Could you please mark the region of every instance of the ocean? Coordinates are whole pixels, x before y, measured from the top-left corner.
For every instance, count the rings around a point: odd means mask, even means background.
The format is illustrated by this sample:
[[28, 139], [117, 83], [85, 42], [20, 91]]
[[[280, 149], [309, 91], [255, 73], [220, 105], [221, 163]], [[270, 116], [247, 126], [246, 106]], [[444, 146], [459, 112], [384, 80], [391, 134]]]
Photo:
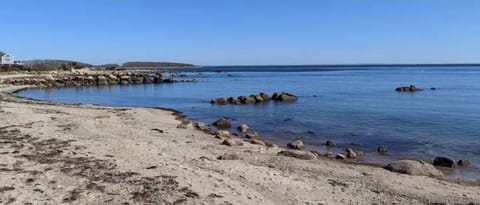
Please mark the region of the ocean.
[[[153, 84], [103, 87], [85, 87], [42, 89], [29, 89], [21, 91], [16, 95], [36, 99], [67, 103], [81, 103], [111, 106], [164, 107], [179, 110], [192, 119], [210, 123], [221, 117], [232, 118], [235, 127], [244, 123], [249, 124], [252, 131], [258, 131], [264, 139], [284, 144], [296, 139], [303, 139], [308, 149], [324, 152], [328, 151], [324, 144], [328, 139], [336, 142], [337, 146], [329, 151], [342, 152], [346, 147], [366, 152], [361, 161], [367, 163], [386, 164], [396, 159], [414, 159], [432, 161], [437, 156], [446, 156], [456, 160], [467, 159], [473, 163], [467, 167], [460, 167], [449, 173], [449, 177], [480, 181], [480, 67], [464, 67], [460, 66], [438, 67], [409, 66], [397, 67], [360, 67], [272, 66], [205, 67], [182, 69], [187, 75], [188, 79], [196, 78], [198, 83]], [[256, 94], [263, 92], [270, 94], [284, 91], [298, 95], [298, 101], [290, 103], [270, 102], [251, 105], [212, 105], [208, 102], [213, 98]], [[395, 91], [396, 87], [414, 85], [425, 90], [417, 93], [400, 93]], [[380, 144], [388, 147], [388, 153], [382, 156], [375, 151]]]

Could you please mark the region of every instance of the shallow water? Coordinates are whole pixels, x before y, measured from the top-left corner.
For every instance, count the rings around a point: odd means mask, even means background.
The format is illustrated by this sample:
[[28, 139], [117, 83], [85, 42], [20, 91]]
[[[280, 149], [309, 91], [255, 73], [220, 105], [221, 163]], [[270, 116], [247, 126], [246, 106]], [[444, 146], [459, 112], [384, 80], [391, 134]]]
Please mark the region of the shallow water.
[[[480, 88], [480, 67], [431, 67], [339, 68], [330, 69], [310, 67], [258, 67], [234, 67], [230, 68], [209, 67], [196, 69], [188, 73], [188, 77], [199, 79], [198, 83], [159, 84], [101, 87], [64, 88], [56, 89], [31, 89], [22, 91], [17, 95], [37, 99], [68, 103], [84, 103], [117, 106], [168, 107], [181, 111], [191, 118], [211, 122], [221, 117], [233, 118], [235, 125], [246, 123], [251, 125], [252, 130], [259, 131], [264, 138], [281, 143], [285, 143], [301, 137], [311, 149], [327, 151], [323, 145], [327, 139], [337, 142], [336, 152], [348, 147], [367, 152], [362, 161], [385, 164], [395, 159], [411, 158], [432, 161], [435, 156], [446, 156], [456, 159], [468, 159], [473, 163], [469, 168], [457, 168], [450, 176], [470, 180], [480, 180]], [[209, 100], [216, 97], [248, 95], [261, 92], [271, 93], [280, 91], [287, 91], [299, 96], [299, 101], [292, 103], [276, 103], [272, 102], [253, 105], [210, 105]], [[395, 87], [411, 85], [427, 89], [417, 93], [398, 93], [394, 91]], [[387, 155], [380, 155], [375, 152], [379, 144], [387, 145], [389, 151]], [[214, 70], [223, 70], [229, 73], [218, 73]], [[438, 90], [429, 90], [433, 86]]]

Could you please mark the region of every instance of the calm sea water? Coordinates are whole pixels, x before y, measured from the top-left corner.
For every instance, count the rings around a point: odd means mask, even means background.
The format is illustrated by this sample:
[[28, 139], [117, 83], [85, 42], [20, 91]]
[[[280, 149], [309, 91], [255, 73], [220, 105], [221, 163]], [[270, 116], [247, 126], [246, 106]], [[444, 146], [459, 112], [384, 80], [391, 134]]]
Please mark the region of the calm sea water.
[[[336, 152], [348, 147], [364, 151], [363, 161], [384, 164], [396, 159], [419, 159], [431, 161], [437, 156], [446, 156], [455, 159], [469, 159], [473, 164], [469, 167], [456, 169], [450, 176], [471, 180], [480, 180], [480, 67], [429, 67], [337, 68], [331, 69], [311, 67], [232, 67], [228, 68], [214, 67], [196, 69], [188, 73], [188, 78], [197, 78], [199, 83], [183, 83], [169, 84], [47, 89], [31, 89], [22, 91], [17, 95], [37, 99], [68, 103], [82, 103], [118, 106], [165, 107], [179, 110], [191, 118], [210, 123], [221, 117], [233, 118], [235, 125], [246, 123], [251, 125], [252, 130], [259, 131], [264, 138], [281, 143], [286, 143], [294, 139], [302, 138], [311, 150], [327, 151], [324, 144], [326, 140], [334, 140], [337, 144]], [[270, 93], [287, 91], [299, 96], [299, 101], [292, 103], [266, 103], [254, 105], [210, 105], [209, 100], [213, 98], [246, 95], [262, 92]], [[393, 90], [399, 86], [407, 86], [411, 84], [427, 89], [420, 93], [398, 93]], [[388, 155], [380, 155], [375, 152], [378, 145], [386, 145], [389, 150]], [[226, 71], [221, 73], [213, 72], [217, 70]], [[433, 86], [438, 90], [429, 90]]]

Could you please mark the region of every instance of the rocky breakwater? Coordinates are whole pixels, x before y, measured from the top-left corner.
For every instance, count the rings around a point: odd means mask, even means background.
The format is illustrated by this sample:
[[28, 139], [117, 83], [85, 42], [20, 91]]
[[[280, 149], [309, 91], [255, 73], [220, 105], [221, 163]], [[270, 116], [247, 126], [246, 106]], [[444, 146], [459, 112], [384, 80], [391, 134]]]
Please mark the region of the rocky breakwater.
[[221, 105], [225, 105], [232, 104], [230, 105], [251, 104], [262, 103], [272, 101], [286, 102], [290, 102], [298, 100], [298, 97], [292, 94], [286, 92], [276, 93], [275, 93], [271, 96], [263, 92], [258, 94], [253, 94], [249, 96], [228, 97], [228, 98], [221, 97], [219, 98], [213, 99], [209, 102], [212, 104]]
[[86, 73], [82, 74], [68, 73], [56, 74], [40, 75], [32, 77], [6, 79], [1, 83], [5, 84], [20, 85], [32, 85], [38, 87], [67, 87], [90, 86], [126, 85], [135, 84], [169, 83], [180, 82], [197, 82], [194, 80], [182, 80], [180, 81], [176, 80], [171, 76], [165, 76], [165, 73], [161, 72], [97, 72], [93, 73]]

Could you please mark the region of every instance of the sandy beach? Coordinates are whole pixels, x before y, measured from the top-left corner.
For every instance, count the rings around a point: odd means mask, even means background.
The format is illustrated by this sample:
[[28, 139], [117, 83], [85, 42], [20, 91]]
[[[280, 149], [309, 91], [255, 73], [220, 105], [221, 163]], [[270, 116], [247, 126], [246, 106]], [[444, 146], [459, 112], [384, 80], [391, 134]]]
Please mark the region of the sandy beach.
[[[304, 160], [277, 155], [283, 150], [282, 146], [268, 147], [245, 142], [240, 146], [222, 146], [222, 140], [198, 130], [191, 126], [186, 129], [176, 128], [182, 122], [173, 111], [144, 108], [116, 108], [85, 105], [67, 105], [35, 101], [13, 97], [9, 93], [24, 87], [2, 85], [0, 99], [0, 204], [7, 204], [289, 204], [480, 204], [480, 185], [424, 176], [413, 176], [391, 172], [379, 167], [346, 163], [324, 157], [311, 160]], [[240, 157], [235, 160], [218, 160], [219, 155], [229, 156], [230, 153]]]

